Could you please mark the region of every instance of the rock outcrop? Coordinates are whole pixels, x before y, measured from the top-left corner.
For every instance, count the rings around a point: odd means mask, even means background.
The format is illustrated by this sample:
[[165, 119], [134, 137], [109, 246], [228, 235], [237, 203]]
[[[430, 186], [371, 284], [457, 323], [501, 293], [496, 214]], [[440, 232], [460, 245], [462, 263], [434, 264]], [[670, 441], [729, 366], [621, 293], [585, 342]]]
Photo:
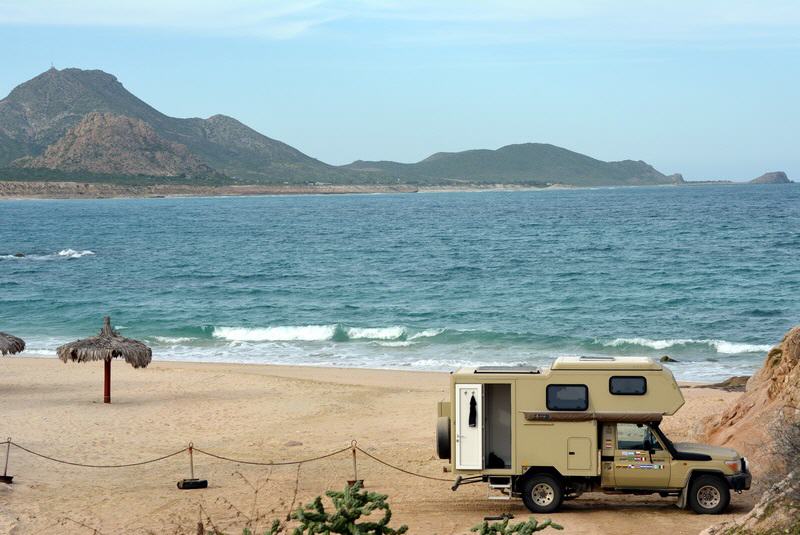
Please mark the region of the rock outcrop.
[[776, 428], [800, 420], [800, 326], [796, 326], [787, 333], [781, 342], [769, 351], [762, 368], [748, 380], [745, 392], [734, 405], [717, 418], [707, 424], [706, 433], [708, 442], [732, 447], [741, 452], [751, 460], [751, 466], [756, 473], [763, 472], [767, 466], [779, 471], [786, 461], [773, 445]]
[[786, 173], [782, 171], [778, 171], [776, 172], [768, 172], [764, 174], [759, 177], [752, 180], [748, 183], [755, 184], [787, 184], [793, 182], [788, 178]]
[[65, 135], [48, 147], [41, 156], [19, 160], [15, 163], [21, 167], [55, 169], [70, 171], [83, 171], [99, 174], [122, 175], [140, 175], [156, 177], [201, 176], [213, 175], [215, 171], [195, 157], [185, 146], [161, 138], [150, 125], [141, 120], [110, 113], [93, 112], [88, 114], [75, 126], [69, 129]]
[[759, 501], [749, 513], [739, 518], [721, 523], [704, 530], [700, 535], [721, 535], [774, 534], [785, 533], [789, 534], [800, 533], [800, 470], [795, 470], [779, 482], [772, 486], [764, 493]]

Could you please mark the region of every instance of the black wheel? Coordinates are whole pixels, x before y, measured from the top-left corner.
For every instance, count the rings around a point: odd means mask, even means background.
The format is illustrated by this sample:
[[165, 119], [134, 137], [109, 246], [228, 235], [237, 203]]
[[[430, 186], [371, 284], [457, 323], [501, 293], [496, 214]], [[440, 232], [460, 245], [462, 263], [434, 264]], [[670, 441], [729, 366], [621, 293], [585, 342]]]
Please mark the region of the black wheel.
[[712, 475], [701, 475], [694, 480], [690, 486], [688, 501], [691, 508], [698, 514], [719, 514], [725, 510], [729, 504], [730, 500], [730, 492], [727, 484], [722, 478]]
[[556, 510], [561, 504], [563, 500], [563, 488], [560, 482], [554, 477], [548, 474], [540, 474], [527, 477], [522, 486], [522, 498], [525, 505], [532, 513], [550, 513]]
[[436, 442], [437, 454], [439, 458], [449, 460], [451, 457], [450, 422], [450, 418], [446, 416], [438, 417], [436, 429]]

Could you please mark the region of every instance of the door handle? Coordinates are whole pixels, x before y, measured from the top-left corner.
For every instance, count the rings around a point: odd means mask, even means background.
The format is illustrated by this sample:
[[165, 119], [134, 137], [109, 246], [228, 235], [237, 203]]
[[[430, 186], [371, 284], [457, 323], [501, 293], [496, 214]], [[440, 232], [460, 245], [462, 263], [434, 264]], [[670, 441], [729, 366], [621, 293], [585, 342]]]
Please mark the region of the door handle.
[[575, 452], [571, 451], [569, 451], [568, 454], [571, 455], [575, 455]]

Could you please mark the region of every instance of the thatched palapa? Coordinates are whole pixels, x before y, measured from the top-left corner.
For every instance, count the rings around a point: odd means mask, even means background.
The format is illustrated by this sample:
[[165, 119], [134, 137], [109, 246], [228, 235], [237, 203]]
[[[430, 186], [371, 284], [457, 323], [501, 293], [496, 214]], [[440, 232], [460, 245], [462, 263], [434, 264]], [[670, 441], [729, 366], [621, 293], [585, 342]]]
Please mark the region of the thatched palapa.
[[4, 333], [0, 332], [0, 355], [9, 355], [19, 353], [23, 351], [25, 347], [25, 342], [20, 338]]
[[152, 361], [152, 350], [141, 342], [123, 337], [112, 329], [109, 316], [105, 316], [103, 328], [97, 336], [65, 344], [57, 348], [57, 355], [63, 362], [83, 362], [103, 360], [105, 364], [104, 403], [110, 403], [110, 382], [111, 358], [122, 358], [135, 368], [144, 368]]

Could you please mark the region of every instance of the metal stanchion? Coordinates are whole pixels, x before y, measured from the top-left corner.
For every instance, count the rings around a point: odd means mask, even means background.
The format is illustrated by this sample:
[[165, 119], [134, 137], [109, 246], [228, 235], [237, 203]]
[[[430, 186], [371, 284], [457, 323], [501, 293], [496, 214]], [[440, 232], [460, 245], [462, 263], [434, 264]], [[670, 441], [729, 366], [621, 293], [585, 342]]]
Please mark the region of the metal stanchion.
[[8, 484], [12, 484], [13, 476], [7, 475], [9, 461], [11, 441], [11, 437], [8, 437], [6, 443], [7, 447], [6, 448], [6, 452], [4, 470], [3, 474], [0, 478], [0, 482]]
[[190, 467], [190, 478], [181, 480], [177, 484], [177, 488], [184, 490], [208, 488], [208, 481], [204, 479], [196, 479], [194, 476], [193, 451], [193, 443], [190, 442], [188, 448]]
[[364, 486], [364, 479], [358, 479], [357, 462], [357, 441], [352, 439], [351, 444], [352, 457], [353, 469], [353, 479], [348, 481], [348, 485], [352, 487], [358, 483], [362, 489]]

